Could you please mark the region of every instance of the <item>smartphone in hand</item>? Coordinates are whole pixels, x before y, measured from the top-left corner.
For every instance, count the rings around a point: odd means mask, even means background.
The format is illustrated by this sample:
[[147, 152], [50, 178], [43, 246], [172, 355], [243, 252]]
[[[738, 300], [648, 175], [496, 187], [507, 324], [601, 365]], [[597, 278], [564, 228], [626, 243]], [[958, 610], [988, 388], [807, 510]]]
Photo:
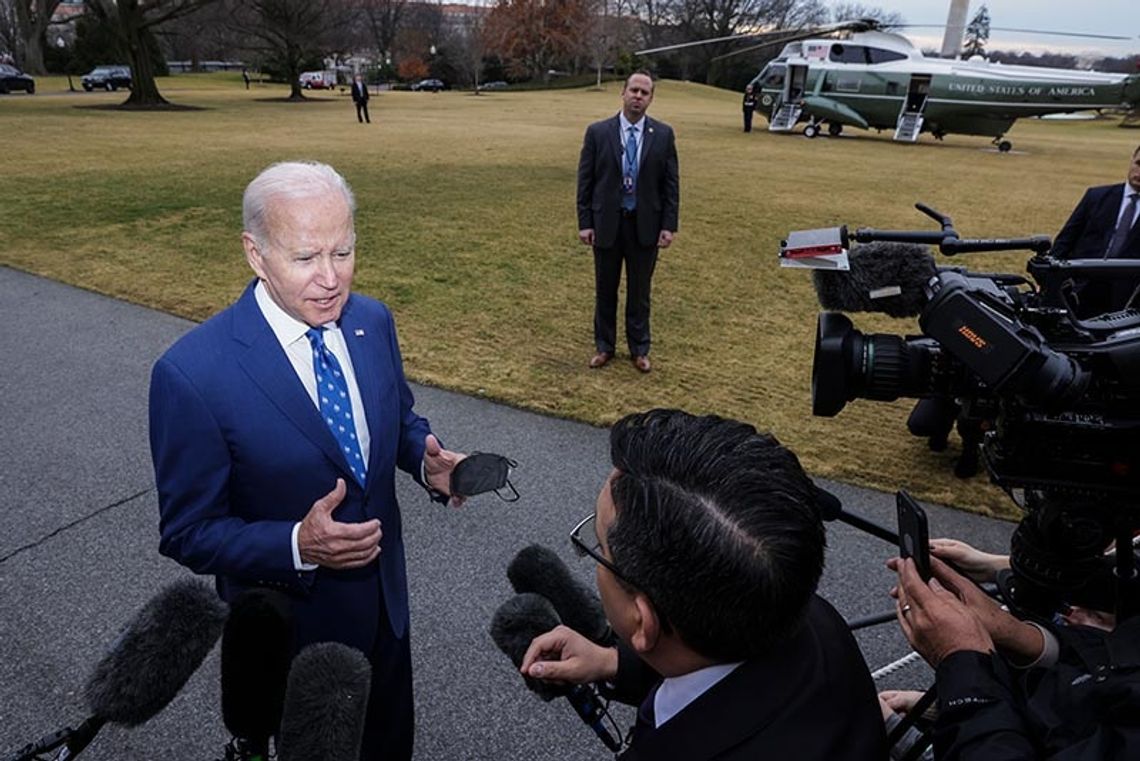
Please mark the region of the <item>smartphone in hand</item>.
[[925, 510], [908, 494], [901, 490], [896, 493], [900, 557], [905, 558], [912, 558], [922, 579], [928, 582], [931, 577], [928, 525]]

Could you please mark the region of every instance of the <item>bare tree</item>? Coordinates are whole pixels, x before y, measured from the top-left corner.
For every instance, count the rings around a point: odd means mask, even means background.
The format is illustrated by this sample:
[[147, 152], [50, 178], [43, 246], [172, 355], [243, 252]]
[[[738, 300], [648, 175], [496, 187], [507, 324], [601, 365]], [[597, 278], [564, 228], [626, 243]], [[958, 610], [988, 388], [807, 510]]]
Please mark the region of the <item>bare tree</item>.
[[453, 51], [453, 61], [458, 71], [472, 86], [477, 95], [479, 91], [483, 62], [488, 50], [487, 40], [485, 32], [486, 24], [485, 12], [473, 12], [467, 14], [452, 30], [449, 35], [449, 49]]
[[360, 15], [370, 34], [374, 50], [382, 57], [390, 56], [394, 49], [397, 35], [404, 20], [407, 0], [359, 0]]
[[442, 9], [437, 5], [425, 3], [412, 3], [405, 7], [401, 22], [397, 28], [391, 52], [396, 61], [398, 75], [403, 79], [415, 79], [434, 75], [432, 71], [434, 60], [445, 38]]
[[192, 71], [198, 71], [200, 62], [205, 59], [229, 60], [237, 54], [237, 39], [229, 24], [230, 16], [224, 3], [219, 2], [203, 8], [194, 14], [173, 20], [164, 26], [161, 35], [164, 45], [168, 48], [171, 58], [190, 61]]
[[235, 25], [247, 38], [247, 47], [269, 62], [288, 79], [291, 86], [289, 100], [296, 101], [305, 100], [299, 80], [299, 76], [306, 61], [323, 57], [337, 46], [332, 43], [338, 30], [351, 27], [351, 9], [345, 3], [334, 0], [235, 0], [233, 4]]
[[121, 105], [130, 108], [152, 108], [169, 104], [159, 92], [155, 80], [155, 61], [158, 48], [155, 33], [156, 29], [173, 20], [191, 14], [216, 0], [87, 0], [88, 11], [115, 29], [119, 44], [129, 61], [132, 71], [132, 82], [129, 98]]
[[43, 44], [46, 32], [60, 0], [13, 0], [14, 12], [17, 29], [23, 46], [23, 69], [32, 74], [42, 75], [47, 73], [44, 64]]
[[881, 27], [890, 28], [905, 24], [905, 19], [899, 12], [888, 12], [880, 7], [856, 2], [843, 2], [835, 4], [832, 8], [832, 20], [836, 22], [851, 20], [873, 20], [879, 23]]
[[10, 55], [14, 61], [21, 59], [19, 30], [16, 17], [15, 0], [0, 0], [0, 60], [5, 55]]
[[[654, 12], [662, 15], [662, 22], [676, 30], [670, 42], [684, 42], [719, 38], [767, 29], [797, 29], [825, 22], [828, 17], [828, 10], [821, 0], [670, 0], [669, 5], [656, 7]], [[691, 74], [711, 80], [714, 71], [713, 60], [738, 48], [734, 42], [722, 42], [687, 49], [676, 54], [684, 70], [692, 69]]]
[[588, 52], [593, 66], [596, 72], [596, 86], [600, 88], [602, 84], [603, 69], [617, 58], [619, 51], [629, 48], [633, 37], [631, 24], [633, 0], [594, 0], [592, 23], [589, 32]]

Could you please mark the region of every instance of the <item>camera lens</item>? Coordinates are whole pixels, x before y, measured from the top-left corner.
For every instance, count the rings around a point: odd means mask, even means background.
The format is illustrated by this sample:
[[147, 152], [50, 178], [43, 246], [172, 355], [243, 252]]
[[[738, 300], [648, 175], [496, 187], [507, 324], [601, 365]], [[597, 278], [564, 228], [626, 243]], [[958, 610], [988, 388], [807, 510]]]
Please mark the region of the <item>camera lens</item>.
[[930, 383], [926, 357], [929, 347], [916, 345], [901, 337], [887, 334], [864, 334], [855, 329], [850, 319], [841, 313], [825, 312], [819, 315], [812, 373], [812, 411], [815, 416], [834, 416], [850, 401], [857, 397], [890, 402], [902, 396], [915, 396]]

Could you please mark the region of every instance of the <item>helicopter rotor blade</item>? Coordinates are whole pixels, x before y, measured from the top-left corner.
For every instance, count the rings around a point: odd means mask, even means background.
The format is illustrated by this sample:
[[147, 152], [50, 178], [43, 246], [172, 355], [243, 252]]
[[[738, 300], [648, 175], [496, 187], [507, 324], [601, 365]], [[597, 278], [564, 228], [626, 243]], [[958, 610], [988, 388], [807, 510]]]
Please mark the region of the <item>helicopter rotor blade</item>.
[[[779, 39], [783, 42], [789, 42], [846, 31], [864, 31], [878, 27], [877, 22], [865, 19], [845, 21], [799, 29], [777, 29], [760, 32], [743, 33], [722, 37], [692, 41], [654, 48], [634, 51], [634, 55], [648, 55], [716, 43], [755, 39], [766, 36], [792, 33], [790, 37]], [[765, 42], [764, 44], [777, 44], [774, 42]]]

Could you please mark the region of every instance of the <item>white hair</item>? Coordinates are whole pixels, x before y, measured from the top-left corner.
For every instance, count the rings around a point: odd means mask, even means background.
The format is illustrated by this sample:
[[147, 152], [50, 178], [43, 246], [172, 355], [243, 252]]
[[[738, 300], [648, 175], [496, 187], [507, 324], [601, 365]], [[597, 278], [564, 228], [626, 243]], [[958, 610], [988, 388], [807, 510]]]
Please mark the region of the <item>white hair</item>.
[[349, 209], [350, 223], [356, 208], [354, 195], [346, 180], [329, 165], [314, 161], [276, 162], [261, 172], [246, 188], [243, 197], [243, 228], [259, 245], [266, 246], [270, 235], [268, 218], [270, 209], [275, 200], [317, 198], [337, 191], [342, 195]]

